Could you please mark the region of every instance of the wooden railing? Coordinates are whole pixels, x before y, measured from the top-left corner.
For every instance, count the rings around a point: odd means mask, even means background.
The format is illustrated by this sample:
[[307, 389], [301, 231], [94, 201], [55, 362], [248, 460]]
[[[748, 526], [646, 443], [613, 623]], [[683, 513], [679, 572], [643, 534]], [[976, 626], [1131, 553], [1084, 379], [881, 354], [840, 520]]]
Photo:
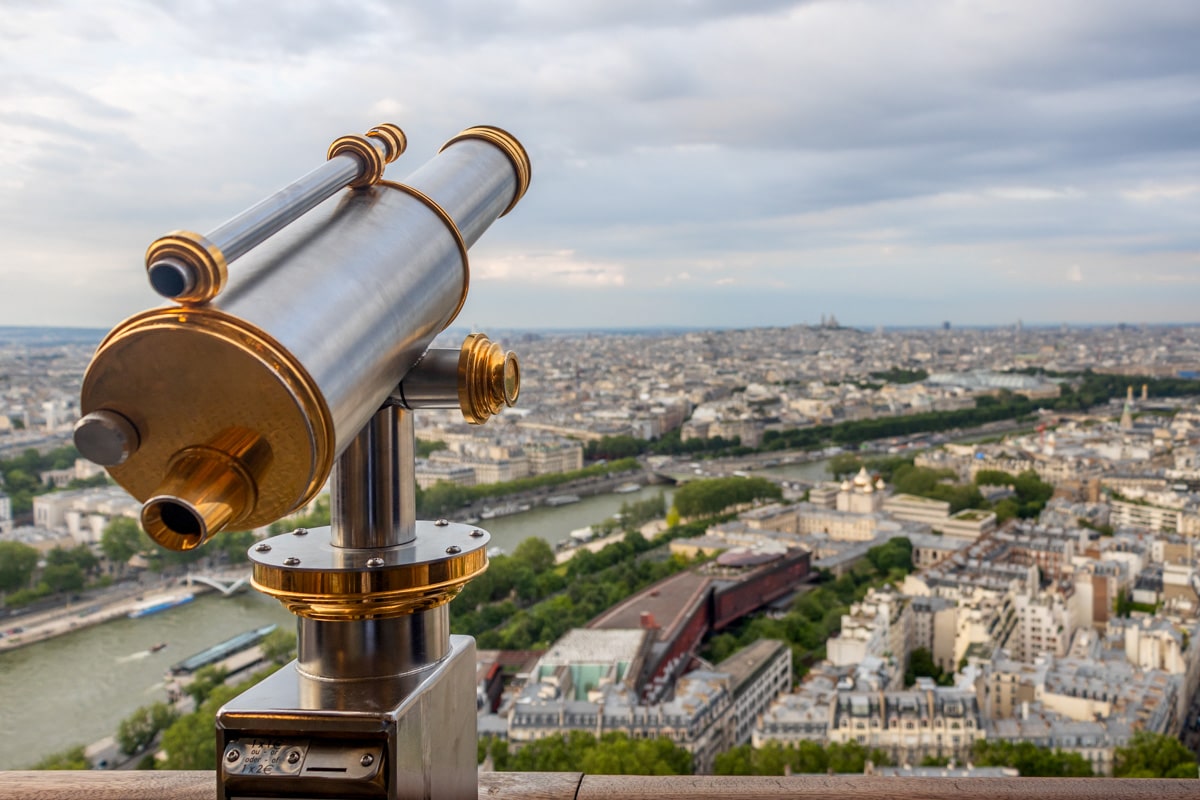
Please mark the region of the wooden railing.
[[[483, 773], [479, 782], [479, 799], [486, 800], [771, 800], [800, 797], [809, 800], [1182, 800], [1200, 800], [1200, 780], [1145, 780], [1090, 778], [929, 778], [850, 776], [733, 777], [697, 776], [612, 776], [575, 773]], [[0, 800], [214, 800], [215, 776], [209, 772], [134, 771], [130, 772], [82, 771], [78, 772], [0, 771]]]

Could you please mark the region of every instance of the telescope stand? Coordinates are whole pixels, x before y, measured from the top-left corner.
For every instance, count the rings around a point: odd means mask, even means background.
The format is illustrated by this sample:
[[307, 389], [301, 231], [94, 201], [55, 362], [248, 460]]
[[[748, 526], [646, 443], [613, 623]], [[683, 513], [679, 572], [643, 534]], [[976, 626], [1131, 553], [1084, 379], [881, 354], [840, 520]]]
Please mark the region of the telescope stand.
[[414, 436], [411, 412], [393, 406], [380, 409], [339, 458], [332, 474], [332, 526], [309, 531], [301, 529], [265, 540], [251, 549], [255, 588], [279, 598], [298, 618], [298, 658], [224, 706], [217, 715], [218, 798], [385, 798], [389, 800], [477, 797], [476, 657], [473, 637], [449, 635], [448, 603], [469, 579], [486, 569], [487, 532], [473, 526], [415, 520]]

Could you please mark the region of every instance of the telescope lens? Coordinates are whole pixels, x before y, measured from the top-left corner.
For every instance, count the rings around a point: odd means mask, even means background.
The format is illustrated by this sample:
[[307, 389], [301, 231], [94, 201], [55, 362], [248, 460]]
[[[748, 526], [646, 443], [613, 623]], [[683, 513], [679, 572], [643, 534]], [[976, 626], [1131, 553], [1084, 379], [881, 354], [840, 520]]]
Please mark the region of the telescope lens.
[[151, 538], [164, 547], [175, 550], [190, 550], [202, 544], [206, 537], [203, 522], [198, 516], [196, 511], [184, 503], [170, 499], [156, 498], [145, 504], [142, 514], [142, 525]]
[[168, 298], [177, 298], [191, 291], [195, 283], [195, 277], [191, 269], [183, 263], [170, 259], [163, 259], [153, 263], [148, 269], [148, 277], [153, 289], [162, 296]]
[[180, 504], [167, 502], [161, 505], [159, 510], [163, 524], [177, 534], [187, 537], [199, 536], [201, 532], [201, 526], [195, 516], [187, 509]]

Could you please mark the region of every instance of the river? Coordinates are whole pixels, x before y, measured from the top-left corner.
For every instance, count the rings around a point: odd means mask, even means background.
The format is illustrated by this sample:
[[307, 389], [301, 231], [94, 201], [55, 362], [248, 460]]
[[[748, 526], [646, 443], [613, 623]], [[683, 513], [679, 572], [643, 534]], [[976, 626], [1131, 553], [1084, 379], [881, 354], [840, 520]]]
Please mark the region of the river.
[[[251, 591], [227, 598], [214, 594], [200, 596], [192, 603], [136, 620], [123, 618], [0, 654], [0, 769], [26, 768], [51, 753], [80, 744], [87, 745], [115, 732], [118, 723], [140, 706], [164, 699], [163, 675], [169, 666], [209, 646], [247, 630], [273, 622], [292, 627], [295, 619], [276, 601]], [[167, 648], [151, 654], [150, 647], [165, 641]]]
[[[250, 591], [227, 599], [214, 594], [199, 596], [195, 602], [137, 620], [120, 619], [30, 646], [0, 654], [0, 769], [27, 768], [48, 754], [77, 745], [86, 745], [114, 733], [118, 723], [140, 706], [165, 699], [162, 678], [168, 666], [238, 633], [273, 622], [292, 628], [295, 620], [278, 602]], [[598, 495], [565, 506], [545, 507], [479, 522], [492, 536], [492, 544], [510, 554], [523, 539], [536, 535], [553, 545], [568, 538], [570, 531], [601, 522], [619, 512], [621, 504], [651, 498], [662, 492], [670, 503], [671, 487], [652, 485], [631, 493]], [[824, 461], [755, 470], [756, 474], [811, 481], [827, 478]], [[149, 648], [162, 641], [169, 646], [155, 654]]]

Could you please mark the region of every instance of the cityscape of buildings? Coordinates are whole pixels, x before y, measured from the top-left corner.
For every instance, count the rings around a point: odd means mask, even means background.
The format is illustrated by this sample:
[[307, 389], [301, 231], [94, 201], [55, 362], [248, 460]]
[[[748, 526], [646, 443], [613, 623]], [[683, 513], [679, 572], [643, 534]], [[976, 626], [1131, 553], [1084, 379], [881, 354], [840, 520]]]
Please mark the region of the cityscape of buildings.
[[[899, 492], [867, 466], [841, 480], [788, 483], [783, 501], [751, 508], [695, 537], [671, 541], [671, 552], [708, 560], [642, 591], [536, 653], [516, 658], [516, 678], [495, 665], [515, 663], [512, 654], [480, 653], [480, 733], [506, 738], [514, 746], [571, 730], [668, 737], [691, 752], [697, 771], [711, 771], [716, 755], [740, 744], [857, 742], [903, 767], [934, 759], [967, 763], [976, 740], [1025, 741], [1080, 754], [1099, 775], [1112, 773], [1114, 752], [1140, 731], [1179, 736], [1196, 729], [1200, 657], [1200, 400], [1156, 398], [1131, 383], [1127, 396], [1086, 412], [1045, 414], [1040, 424], [980, 442], [935, 437], [883, 446], [968, 483], [984, 473], [1034, 473], [1054, 491], [1038, 518], [1000, 520], [996, 513]], [[975, 407], [978, 398], [1006, 391], [1037, 400], [1059, 396], [1058, 374], [1091, 371], [1122, 375], [1195, 378], [1200, 370], [1200, 327], [1025, 328], [862, 331], [825, 326], [652, 334], [519, 334], [503, 341], [522, 358], [522, 404], [480, 430], [439, 411], [417, 414], [418, 438], [445, 444], [416, 465], [423, 488], [444, 480], [470, 486], [581, 468], [587, 443], [603, 437], [733, 439], [753, 448], [766, 433], [846, 421]], [[701, 658], [702, 642], [751, 614], [779, 614], [819, 574], [844, 575], [874, 547], [902, 537], [911, 542], [914, 569], [900, 584], [873, 589], [842, 616], [840, 631], [798, 682], [789, 643], [763, 639], [715, 664]], [[78, 383], [95, 341], [0, 343], [0, 458], [67, 444], [78, 409]], [[17, 512], [0, 486], [0, 537], [39, 547], [96, 545], [109, 519], [138, 514], [139, 504], [116, 487], [65, 488], [99, 473], [83, 461], [38, 477], [61, 490], [36, 496], [27, 512]], [[904, 676], [916, 649], [924, 649], [948, 680]], [[646, 457], [647, 470], [665, 475], [680, 466], [666, 457]], [[979, 487], [990, 500], [1003, 500], [1012, 488], [998, 484]]]

